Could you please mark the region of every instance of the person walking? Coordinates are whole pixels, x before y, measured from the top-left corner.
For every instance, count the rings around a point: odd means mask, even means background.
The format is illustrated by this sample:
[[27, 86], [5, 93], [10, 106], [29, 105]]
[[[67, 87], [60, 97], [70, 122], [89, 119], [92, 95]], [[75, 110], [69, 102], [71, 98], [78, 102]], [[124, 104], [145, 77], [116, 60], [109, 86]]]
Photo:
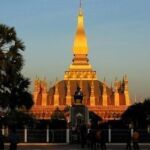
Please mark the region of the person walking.
[[91, 150], [96, 150], [96, 129], [91, 129], [89, 133], [90, 147]]
[[134, 130], [132, 138], [133, 144], [133, 149], [135, 150], [139, 150], [139, 143], [138, 145], [140, 136], [139, 131], [135, 130]]
[[101, 146], [101, 150], [106, 150], [106, 139], [105, 130], [103, 129], [101, 129], [101, 138], [100, 142]]
[[4, 150], [4, 136], [2, 135], [2, 131], [0, 129], [0, 150]]
[[16, 135], [16, 130], [14, 129], [12, 129], [10, 134], [9, 137], [10, 146], [10, 150], [17, 150], [17, 145], [19, 141], [19, 138], [17, 134]]
[[86, 144], [87, 136], [87, 129], [86, 124], [82, 123], [80, 127], [80, 136], [81, 148], [84, 148]]
[[126, 150], [131, 150], [131, 130], [129, 129], [127, 129], [126, 144]]

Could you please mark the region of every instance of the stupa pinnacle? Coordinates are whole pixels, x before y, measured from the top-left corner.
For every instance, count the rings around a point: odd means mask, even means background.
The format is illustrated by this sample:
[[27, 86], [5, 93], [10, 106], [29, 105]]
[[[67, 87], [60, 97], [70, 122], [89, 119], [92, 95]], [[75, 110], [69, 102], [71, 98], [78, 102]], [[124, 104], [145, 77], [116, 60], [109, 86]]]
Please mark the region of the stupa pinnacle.
[[84, 17], [82, 8], [80, 3], [80, 6], [77, 18], [77, 29], [75, 35], [73, 46], [73, 58], [72, 63], [69, 68], [69, 70], [65, 72], [64, 80], [69, 80], [67, 79], [74, 80], [96, 80], [96, 72], [92, 70], [92, 67], [90, 63], [89, 65], [88, 52], [88, 44], [86, 35], [85, 31], [84, 22]]
[[77, 28], [74, 41], [73, 50], [74, 55], [88, 55], [88, 48], [87, 39], [84, 26], [84, 19], [82, 7], [81, 9], [80, 7], [77, 21]]

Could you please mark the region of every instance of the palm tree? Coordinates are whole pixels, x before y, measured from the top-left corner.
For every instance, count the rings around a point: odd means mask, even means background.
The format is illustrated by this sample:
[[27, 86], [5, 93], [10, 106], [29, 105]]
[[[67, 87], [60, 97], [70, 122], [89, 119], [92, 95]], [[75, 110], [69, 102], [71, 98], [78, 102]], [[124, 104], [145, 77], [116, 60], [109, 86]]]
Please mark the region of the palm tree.
[[18, 38], [15, 30], [13, 27], [9, 27], [3, 24], [0, 24], [0, 105], [1, 109], [5, 109], [9, 110], [9, 112], [13, 111], [17, 111], [23, 109], [23, 110], [27, 110], [31, 108], [33, 104], [32, 96], [28, 90], [30, 83], [29, 79], [24, 77], [21, 72], [22, 69], [24, 64], [22, 53], [25, 49], [24, 43], [19, 39]]

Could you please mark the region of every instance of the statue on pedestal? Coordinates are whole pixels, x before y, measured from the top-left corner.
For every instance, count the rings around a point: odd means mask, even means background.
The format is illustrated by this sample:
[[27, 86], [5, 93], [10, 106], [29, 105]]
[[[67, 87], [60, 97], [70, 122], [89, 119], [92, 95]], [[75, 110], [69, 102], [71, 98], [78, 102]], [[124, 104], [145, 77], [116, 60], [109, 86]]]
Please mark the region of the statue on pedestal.
[[82, 90], [81, 92], [81, 88], [78, 86], [74, 94], [74, 103], [71, 107], [71, 117], [70, 115], [71, 119], [70, 118], [72, 125], [72, 126], [77, 128], [81, 126], [82, 122], [84, 124], [87, 124], [89, 119], [89, 114], [88, 109], [83, 103], [83, 95], [84, 97]]
[[75, 104], [82, 104], [83, 98], [83, 93], [80, 88], [81, 87], [77, 87], [77, 91], [76, 89], [74, 96], [74, 100]]

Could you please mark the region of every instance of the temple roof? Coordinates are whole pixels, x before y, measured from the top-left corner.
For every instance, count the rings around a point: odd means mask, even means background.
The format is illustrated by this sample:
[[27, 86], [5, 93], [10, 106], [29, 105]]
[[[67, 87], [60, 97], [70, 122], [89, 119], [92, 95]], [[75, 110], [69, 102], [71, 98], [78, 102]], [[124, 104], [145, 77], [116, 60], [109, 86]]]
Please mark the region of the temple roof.
[[[81, 89], [83, 93], [84, 97], [83, 96], [83, 101], [85, 105], [89, 105], [90, 103], [91, 86], [92, 82], [87, 80], [82, 81], [82, 82], [78, 80], [79, 81], [71, 80], [70, 83], [70, 90], [72, 98], [72, 103], [73, 101], [73, 97], [77, 87], [80, 86]], [[67, 88], [68, 81], [63, 80], [57, 83], [59, 98], [60, 105], [66, 105], [66, 100], [67, 90], [68, 86]], [[94, 85], [94, 94], [96, 101], [96, 105], [102, 105], [102, 99], [103, 87], [103, 83], [97, 80], [95, 80], [93, 81]], [[48, 92], [47, 104], [49, 105], [53, 105], [54, 103], [54, 98], [55, 88], [56, 84], [55, 86], [50, 88]], [[106, 87], [107, 94], [108, 96], [108, 101], [107, 99], [108, 105], [114, 105], [114, 94], [112, 89], [108, 87]], [[125, 98], [123, 93], [121, 92], [119, 92], [120, 105], [125, 105]], [[41, 103], [42, 97], [40, 96], [42, 96], [39, 92], [37, 103], [37, 105], [40, 105]]]

